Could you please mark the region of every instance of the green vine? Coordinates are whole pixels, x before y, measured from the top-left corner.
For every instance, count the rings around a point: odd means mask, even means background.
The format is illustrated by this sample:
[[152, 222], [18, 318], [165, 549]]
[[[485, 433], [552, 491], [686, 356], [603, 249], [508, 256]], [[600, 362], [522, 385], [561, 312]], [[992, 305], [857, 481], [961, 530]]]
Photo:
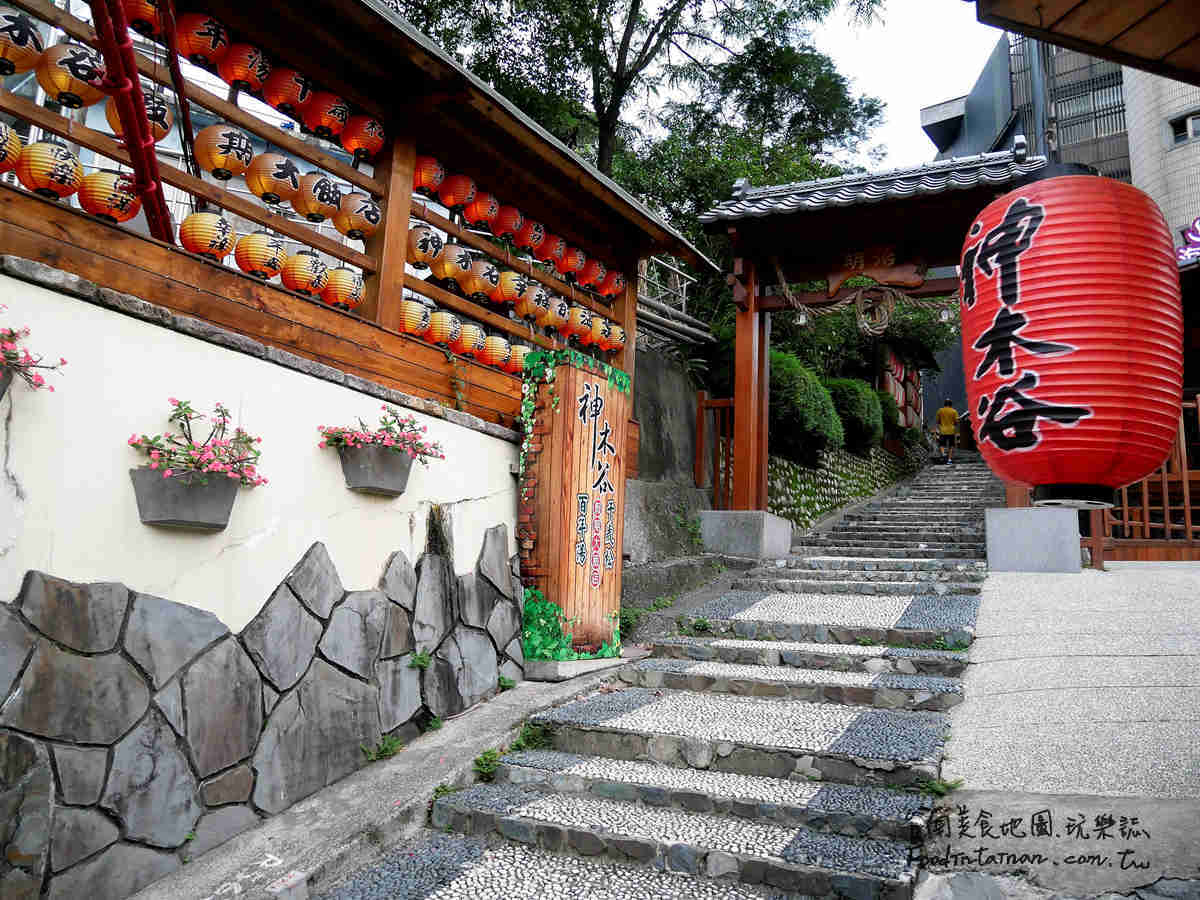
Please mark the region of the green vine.
[[616, 657], [620, 655], [620, 630], [616, 615], [610, 616], [612, 627], [611, 640], [603, 642], [599, 650], [594, 653], [579, 653], [573, 649], [573, 629], [578, 619], [566, 619], [560, 605], [545, 599], [543, 592], [536, 588], [526, 588], [522, 627], [522, 648], [525, 659], [565, 661]]

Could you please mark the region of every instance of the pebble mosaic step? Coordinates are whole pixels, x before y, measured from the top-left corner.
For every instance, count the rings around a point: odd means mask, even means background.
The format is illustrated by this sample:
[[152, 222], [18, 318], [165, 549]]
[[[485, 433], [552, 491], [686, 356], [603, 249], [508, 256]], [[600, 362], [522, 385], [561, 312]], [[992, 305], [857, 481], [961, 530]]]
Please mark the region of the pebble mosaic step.
[[909, 786], [938, 777], [947, 719], [944, 713], [875, 709], [744, 696], [632, 688], [601, 692], [531, 717], [534, 723], [551, 728], [554, 748], [564, 752], [661, 763], [667, 765], [771, 777], [831, 781], [848, 784]]
[[884, 540], [888, 539], [943, 542], [950, 543], [959, 540], [978, 542], [984, 537], [982, 528], [935, 529], [922, 527], [906, 529], [896, 527], [896, 523], [890, 523], [887, 528], [872, 528], [869, 523], [854, 523], [854, 527], [840, 527], [826, 534], [853, 540]]
[[803, 537], [803, 544], [811, 546], [829, 546], [850, 547], [861, 546], [865, 548], [874, 547], [889, 549], [919, 549], [926, 546], [932, 549], [952, 549], [958, 546], [967, 549], [985, 550], [985, 541], [975, 540], [948, 541], [892, 540], [843, 539], [834, 532], [827, 535], [810, 535]]
[[721, 638], [711, 639], [678, 637], [659, 639], [653, 643], [652, 655], [656, 658], [682, 659], [702, 661], [718, 661], [763, 666], [793, 666], [798, 668], [879, 673], [921, 674], [954, 677], [961, 675], [968, 663], [965, 652], [880, 646], [868, 644], [844, 644]]
[[627, 683], [642, 687], [725, 693], [749, 696], [789, 698], [796, 701], [830, 703], [879, 708], [946, 711], [962, 701], [962, 685], [957, 679], [934, 676], [810, 670], [800, 668], [667, 659], [647, 659], [621, 669], [620, 678]]
[[[784, 578], [827, 581], [858, 580], [880, 583], [917, 581], [957, 583], [982, 582], [987, 574], [976, 570], [960, 570], [953, 567], [903, 570], [897, 569], [867, 569], [855, 566], [841, 567], [834, 565], [808, 568], [803, 566], [773, 565], [746, 571], [746, 578], [770, 580]], [[779, 560], [778, 563], [786, 563], [790, 560]]]
[[658, 807], [672, 807], [694, 812], [712, 812], [851, 836], [919, 841], [924, 838], [933, 801], [927, 797], [888, 789], [817, 783], [669, 766], [657, 763], [579, 755], [548, 750], [536, 750], [503, 756], [496, 781], [570, 793], [589, 793], [603, 798]]
[[809, 555], [817, 556], [842, 555], [883, 559], [951, 559], [958, 560], [967, 559], [979, 561], [986, 559], [986, 552], [981, 548], [939, 545], [935, 548], [924, 542], [918, 542], [916, 546], [896, 545], [877, 547], [850, 546], [835, 540], [828, 540], [823, 543], [813, 543], [811, 538], [805, 538], [792, 546], [792, 556], [803, 557]]
[[[980, 583], [934, 580], [887, 580], [882, 577], [868, 578], [864, 576], [886, 576], [893, 573], [830, 573], [822, 572], [802, 573], [797, 571], [795, 577], [780, 577], [775, 574], [756, 576], [753, 572], [733, 582], [733, 590], [768, 590], [794, 594], [819, 593], [879, 596], [964, 595], [981, 593]], [[914, 575], [929, 573], [910, 573]]]
[[511, 841], [588, 856], [619, 855], [655, 868], [697, 876], [736, 877], [741, 881], [825, 896], [874, 897], [891, 900], [910, 897], [916, 872], [907, 843], [828, 834], [807, 829], [667, 808], [651, 808], [578, 794], [552, 793], [509, 785], [478, 785], [439, 799], [432, 810], [432, 823], [438, 827], [469, 833], [499, 832]]
[[882, 527], [896, 527], [897, 523], [903, 522], [929, 527], [982, 527], [985, 521], [984, 516], [972, 517], [958, 513], [936, 514], [870, 512], [847, 515], [838, 523], [875, 523]]
[[915, 597], [841, 595], [820, 593], [804, 594], [732, 590], [679, 618], [694, 631], [697, 620], [714, 635], [730, 634], [746, 639], [779, 639], [805, 642], [851, 644], [866, 641], [882, 644], [929, 645], [940, 639], [952, 646], [971, 642], [980, 600], [976, 595], [919, 596]]
[[791, 568], [821, 570], [901, 571], [906, 572], [937, 571], [956, 571], [966, 577], [977, 576], [986, 577], [986, 565], [974, 560], [922, 559], [897, 559], [845, 556], [819, 556], [799, 557], [793, 556], [775, 562], [776, 567], [786, 566]]

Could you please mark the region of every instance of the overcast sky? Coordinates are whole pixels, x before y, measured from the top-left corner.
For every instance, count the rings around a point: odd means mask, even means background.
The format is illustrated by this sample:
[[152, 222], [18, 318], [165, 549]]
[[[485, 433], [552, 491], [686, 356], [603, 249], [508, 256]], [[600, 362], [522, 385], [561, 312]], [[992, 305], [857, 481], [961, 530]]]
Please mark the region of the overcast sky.
[[878, 97], [886, 103], [885, 123], [874, 132], [868, 145], [885, 144], [888, 152], [882, 163], [861, 162], [873, 171], [927, 163], [936, 155], [936, 148], [920, 128], [920, 108], [968, 93], [996, 42], [1002, 37], [1003, 31], [977, 23], [974, 4], [958, 0], [886, 0], [886, 11], [882, 20], [867, 28], [851, 25], [844, 13], [839, 12], [813, 33], [816, 45], [835, 60], [841, 72], [852, 79], [855, 91]]

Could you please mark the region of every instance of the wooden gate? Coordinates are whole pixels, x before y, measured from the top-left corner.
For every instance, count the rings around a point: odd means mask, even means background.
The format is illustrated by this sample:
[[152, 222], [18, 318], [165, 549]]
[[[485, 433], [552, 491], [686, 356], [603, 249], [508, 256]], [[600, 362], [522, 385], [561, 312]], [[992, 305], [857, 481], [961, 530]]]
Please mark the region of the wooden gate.
[[[733, 426], [734, 406], [732, 398], [712, 399], [705, 390], [697, 391], [696, 437], [695, 446], [694, 479], [697, 488], [712, 487], [712, 509], [728, 509], [732, 507], [733, 484]], [[711, 434], [709, 426], [710, 412], [712, 421]]]

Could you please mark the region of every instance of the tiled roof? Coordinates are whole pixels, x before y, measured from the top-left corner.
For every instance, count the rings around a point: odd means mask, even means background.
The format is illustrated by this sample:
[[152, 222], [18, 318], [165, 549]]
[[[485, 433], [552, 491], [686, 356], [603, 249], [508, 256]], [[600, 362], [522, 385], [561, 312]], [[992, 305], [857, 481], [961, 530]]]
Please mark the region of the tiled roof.
[[741, 182], [735, 184], [734, 197], [699, 217], [705, 223], [778, 215], [879, 202], [886, 200], [972, 188], [982, 184], [1001, 185], [1043, 168], [1047, 163], [1046, 157], [1025, 157], [1024, 153], [1001, 151], [972, 156], [946, 159], [921, 166], [904, 168], [881, 173], [858, 174], [793, 184], [752, 188]]

